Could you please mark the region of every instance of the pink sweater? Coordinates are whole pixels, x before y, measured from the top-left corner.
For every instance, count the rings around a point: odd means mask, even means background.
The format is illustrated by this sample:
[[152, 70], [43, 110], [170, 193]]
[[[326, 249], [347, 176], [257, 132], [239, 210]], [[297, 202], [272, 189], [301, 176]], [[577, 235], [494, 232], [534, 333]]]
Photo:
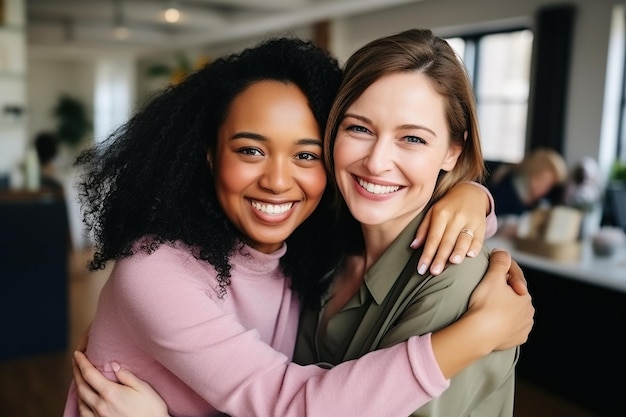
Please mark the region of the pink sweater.
[[[223, 300], [217, 297], [215, 271], [208, 263], [195, 259], [186, 247], [180, 244], [175, 246], [163, 245], [151, 255], [140, 253], [117, 262], [101, 293], [96, 315], [91, 328], [87, 356], [110, 379], [116, 379], [107, 362], [115, 360], [149, 382], [166, 401], [171, 415], [201, 416], [217, 415], [219, 410], [234, 416], [265, 417], [353, 415], [378, 417], [407, 415], [444, 391], [450, 383], [443, 376], [434, 358], [429, 335], [412, 338], [391, 348], [371, 353], [356, 361], [349, 361], [328, 371], [313, 365], [300, 366], [290, 362], [294, 347], [300, 303], [279, 268], [279, 259], [285, 252], [286, 246], [272, 254], [264, 254], [245, 246], [248, 256], [237, 253], [232, 260], [232, 281]], [[75, 387], [72, 383], [64, 413], [65, 417], [78, 416]]]

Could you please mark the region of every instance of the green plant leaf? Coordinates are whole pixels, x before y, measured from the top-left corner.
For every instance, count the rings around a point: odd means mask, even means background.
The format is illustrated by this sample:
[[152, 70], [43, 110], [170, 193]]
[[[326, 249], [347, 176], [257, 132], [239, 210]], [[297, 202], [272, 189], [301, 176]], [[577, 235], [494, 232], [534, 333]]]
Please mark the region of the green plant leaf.
[[172, 70], [169, 66], [162, 64], [154, 64], [147, 68], [146, 72], [147, 76], [152, 77], [169, 76]]
[[82, 142], [92, 127], [92, 122], [88, 119], [85, 107], [81, 101], [66, 94], [62, 94], [59, 98], [53, 110], [53, 114], [57, 120], [57, 134], [60, 141], [71, 146], [75, 146]]
[[616, 161], [613, 165], [611, 173], [611, 178], [612, 180], [621, 181], [626, 183], [626, 162], [624, 162]]

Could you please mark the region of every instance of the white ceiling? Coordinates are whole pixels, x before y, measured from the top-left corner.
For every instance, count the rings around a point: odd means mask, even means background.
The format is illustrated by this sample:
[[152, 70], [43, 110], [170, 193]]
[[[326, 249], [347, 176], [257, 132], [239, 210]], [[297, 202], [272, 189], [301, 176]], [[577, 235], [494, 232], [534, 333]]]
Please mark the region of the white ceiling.
[[[348, 16], [416, 2], [421, 0], [175, 0], [25, 0], [26, 5], [28, 46], [32, 49], [65, 54], [71, 53], [94, 54], [107, 50], [128, 52], [138, 55], [147, 55], [177, 49], [238, 40], [263, 35], [268, 32], [286, 30], [328, 19]], [[167, 23], [164, 18], [164, 10], [170, 3], [177, 3], [181, 15], [179, 23]], [[120, 20], [129, 31], [126, 39], [116, 39], [114, 28]]]

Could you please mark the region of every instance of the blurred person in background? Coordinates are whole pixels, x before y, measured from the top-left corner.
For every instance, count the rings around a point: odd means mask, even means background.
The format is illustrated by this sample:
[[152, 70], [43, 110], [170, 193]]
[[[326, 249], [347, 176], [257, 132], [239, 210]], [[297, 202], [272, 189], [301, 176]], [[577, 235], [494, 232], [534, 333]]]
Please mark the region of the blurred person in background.
[[546, 148], [538, 148], [524, 158], [520, 163], [511, 165], [507, 164], [498, 167], [487, 182], [495, 201], [495, 210], [502, 233], [509, 235], [516, 235], [516, 224], [519, 216], [538, 207], [543, 204], [552, 204], [560, 201], [562, 192], [560, 188], [568, 178], [568, 170], [564, 158], [554, 150]]
[[64, 191], [64, 187], [58, 176], [57, 169], [55, 163], [59, 150], [59, 141], [57, 135], [51, 132], [43, 131], [36, 135], [34, 142], [40, 166], [40, 188], [43, 190], [50, 190], [62, 196]]

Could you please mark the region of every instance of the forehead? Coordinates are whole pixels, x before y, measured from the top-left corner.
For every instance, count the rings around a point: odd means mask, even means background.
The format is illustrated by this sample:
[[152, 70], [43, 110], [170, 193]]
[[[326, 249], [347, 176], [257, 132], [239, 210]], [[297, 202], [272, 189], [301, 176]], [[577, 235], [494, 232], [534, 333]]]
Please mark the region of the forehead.
[[403, 99], [411, 99], [415, 100], [423, 98], [443, 100], [443, 97], [435, 89], [431, 80], [421, 72], [415, 71], [407, 71], [405, 72], [397, 72], [386, 74], [379, 78], [367, 87], [358, 99], [368, 95], [376, 95], [384, 97], [389, 96], [399, 96]]
[[252, 83], [243, 89], [243, 90], [233, 97], [229, 111], [242, 107], [251, 107], [267, 105], [278, 106], [290, 102], [292, 103], [297, 102], [304, 103], [309, 108], [306, 96], [298, 86], [290, 82], [283, 82], [275, 80], [260, 80]]
[[319, 137], [319, 127], [305, 95], [299, 87], [292, 83], [265, 80], [256, 82], [247, 87], [233, 99], [224, 121], [220, 127], [222, 133], [231, 134], [237, 131], [248, 131], [271, 137], [279, 134], [294, 137]]
[[447, 126], [445, 110], [446, 98], [436, 91], [431, 80], [421, 72], [399, 72], [385, 75], [377, 80], [368, 87], [364, 91], [348, 108], [348, 112], [367, 113], [378, 116], [381, 121], [400, 123], [422, 123], [427, 122], [436, 124], [440, 128]]

